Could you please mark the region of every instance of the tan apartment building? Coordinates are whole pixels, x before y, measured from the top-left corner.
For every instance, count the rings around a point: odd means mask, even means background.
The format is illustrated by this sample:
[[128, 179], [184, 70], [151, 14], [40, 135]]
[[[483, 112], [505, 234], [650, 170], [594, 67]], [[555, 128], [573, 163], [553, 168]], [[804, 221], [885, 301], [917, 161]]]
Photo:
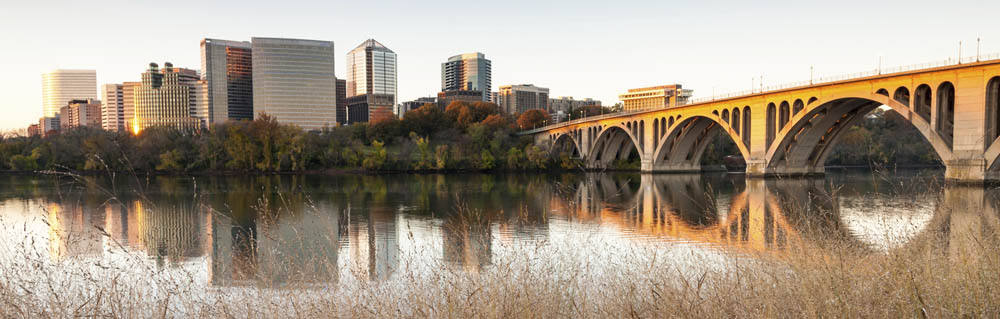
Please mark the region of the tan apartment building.
[[92, 127], [101, 127], [101, 101], [93, 99], [87, 99], [85, 100], [72, 100], [66, 105], [61, 107], [59, 112], [60, 126], [61, 131], [83, 126]]
[[500, 86], [498, 96], [501, 103], [499, 105], [501, 110], [509, 114], [518, 114], [533, 109], [540, 109], [548, 112], [549, 93], [549, 89], [535, 86], [531, 84], [523, 84], [519, 85], [510, 85]]

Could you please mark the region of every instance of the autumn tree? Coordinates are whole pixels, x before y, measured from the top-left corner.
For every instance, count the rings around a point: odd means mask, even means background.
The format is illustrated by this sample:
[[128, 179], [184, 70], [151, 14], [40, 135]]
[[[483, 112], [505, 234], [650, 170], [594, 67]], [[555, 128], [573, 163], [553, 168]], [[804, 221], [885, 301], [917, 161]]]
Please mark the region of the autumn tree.
[[550, 122], [550, 117], [548, 113], [543, 110], [539, 109], [533, 109], [525, 112], [519, 117], [517, 122], [520, 129], [525, 130], [531, 129], [535, 128], [540, 127]]

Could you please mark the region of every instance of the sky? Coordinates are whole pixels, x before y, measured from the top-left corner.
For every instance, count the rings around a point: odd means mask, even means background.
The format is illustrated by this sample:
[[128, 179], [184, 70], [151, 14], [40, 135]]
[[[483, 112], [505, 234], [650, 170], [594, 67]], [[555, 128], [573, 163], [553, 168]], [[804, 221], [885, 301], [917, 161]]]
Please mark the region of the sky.
[[24, 128], [42, 116], [41, 74], [48, 69], [96, 69], [98, 84], [137, 81], [149, 62], [171, 62], [177, 67], [200, 68], [199, 42], [204, 38], [248, 40], [252, 37], [280, 37], [334, 41], [337, 58], [336, 74], [343, 79], [346, 52], [371, 37], [398, 53], [398, 101], [434, 95], [440, 90], [440, 64], [452, 55], [479, 51], [492, 61], [493, 89], [510, 84], [532, 84], [549, 88], [551, 97], [595, 98], [610, 106], [618, 101], [618, 95], [630, 88], [679, 83], [699, 97], [746, 90], [763, 77], [764, 86], [809, 80], [811, 67], [816, 78], [872, 70], [881, 62], [884, 67], [921, 63], [956, 58], [961, 47], [962, 56], [975, 56], [978, 37], [981, 54], [1000, 52], [1000, 30], [997, 23], [1000, 1], [746, 1], [518, 1], [296, 1], [186, 1], [47, 1], [5, 1], [0, 7], [0, 102], [0, 132]]

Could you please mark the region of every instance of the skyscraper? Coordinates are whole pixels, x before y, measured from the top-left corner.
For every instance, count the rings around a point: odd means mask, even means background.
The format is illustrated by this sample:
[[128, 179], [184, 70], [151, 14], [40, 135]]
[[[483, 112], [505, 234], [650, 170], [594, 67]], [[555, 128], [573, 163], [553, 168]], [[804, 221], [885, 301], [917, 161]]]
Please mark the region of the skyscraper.
[[347, 97], [353, 97], [363, 95], [376, 95], [366, 99], [370, 101], [386, 101], [386, 103], [369, 103], [369, 114], [366, 118], [375, 119], [395, 111], [393, 107], [396, 101], [397, 85], [397, 75], [396, 54], [385, 46], [373, 39], [368, 39], [348, 53], [346, 62], [347, 72]]
[[463, 91], [479, 91], [482, 95], [482, 101], [491, 101], [491, 61], [485, 58], [484, 53], [474, 52], [450, 57], [447, 62], [442, 63], [442, 92], [465, 90]]
[[142, 74], [142, 84], [134, 88], [134, 95], [135, 111], [132, 129], [136, 133], [147, 128], [157, 126], [163, 126], [181, 129], [195, 129], [201, 125], [201, 120], [191, 116], [191, 104], [192, 98], [190, 86], [183, 83], [191, 78], [197, 78], [197, 73], [192, 70], [175, 68], [168, 61], [161, 72], [156, 63], [150, 63], [149, 69]]
[[76, 100], [97, 99], [96, 70], [53, 70], [42, 74], [43, 117], [55, 118], [61, 107], [65, 106], [70, 100]]
[[137, 132], [133, 127], [135, 115], [135, 103], [136, 99], [135, 96], [136, 88], [143, 84], [140, 82], [124, 82], [122, 85], [122, 105], [125, 129], [130, 132]]
[[272, 38], [256, 38], [252, 39], [252, 51], [253, 105], [256, 119], [262, 113], [267, 113], [282, 123], [297, 125], [307, 130], [316, 130], [335, 125], [337, 100], [336, 88], [334, 43], [330, 41]]
[[254, 112], [253, 105], [252, 50], [251, 43], [246, 41], [241, 42], [206, 38], [201, 41], [201, 68], [203, 78], [206, 82], [206, 110], [208, 123], [220, 123], [230, 120], [236, 120], [253, 119]]

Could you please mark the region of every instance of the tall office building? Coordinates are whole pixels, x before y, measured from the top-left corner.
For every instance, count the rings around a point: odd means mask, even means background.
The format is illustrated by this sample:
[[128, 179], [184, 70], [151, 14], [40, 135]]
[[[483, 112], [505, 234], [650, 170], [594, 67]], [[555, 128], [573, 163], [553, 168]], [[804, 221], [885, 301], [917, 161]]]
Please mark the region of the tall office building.
[[[346, 89], [348, 98], [364, 95], [374, 95], [365, 99], [370, 101], [387, 101], [387, 103], [369, 103], [369, 115], [365, 118], [374, 119], [387, 113], [393, 113], [396, 101], [397, 87], [397, 73], [396, 54], [385, 46], [373, 39], [368, 39], [347, 54], [346, 69], [347, 67]], [[352, 101], [361, 101], [360, 98]], [[357, 121], [349, 120], [353, 123]]]
[[503, 103], [499, 105], [501, 110], [509, 114], [515, 114], [522, 113], [528, 110], [535, 109], [541, 109], [547, 111], [549, 99], [548, 100], [549, 89], [535, 86], [531, 84], [524, 84], [520, 85], [508, 85], [500, 87], [499, 96]]
[[126, 128], [124, 110], [124, 92], [122, 84], [106, 84], [102, 86], [102, 96], [104, 101], [101, 107], [101, 126], [104, 130], [113, 131], [124, 131]]
[[197, 77], [197, 73], [192, 70], [174, 68], [168, 61], [161, 72], [156, 63], [150, 63], [149, 69], [143, 73], [141, 85], [134, 88], [134, 116], [132, 130], [136, 133], [147, 128], [157, 126], [171, 127], [179, 129], [195, 129], [201, 126], [201, 120], [191, 116], [192, 88], [185, 83]]
[[201, 41], [201, 68], [203, 78], [206, 82], [205, 86], [206, 109], [207, 123], [221, 123], [231, 120], [252, 120], [254, 115], [253, 103], [252, 48], [251, 43], [246, 41], [232, 41], [206, 38]]
[[42, 74], [43, 117], [51, 118], [55, 118], [61, 107], [65, 106], [70, 100], [76, 100], [97, 99], [96, 70], [53, 70]]
[[137, 132], [133, 127], [135, 123], [135, 94], [136, 88], [142, 85], [142, 82], [124, 82], [122, 85], [122, 105], [124, 120], [125, 130], [131, 132]]
[[624, 103], [624, 111], [634, 111], [648, 109], [654, 109], [672, 107], [687, 104], [688, 100], [692, 95], [692, 90], [684, 90], [680, 84], [675, 84], [671, 85], [665, 85], [652, 87], [629, 89], [627, 93], [618, 96]]
[[447, 62], [442, 63], [442, 92], [465, 90], [463, 91], [478, 91], [482, 96], [482, 101], [491, 101], [491, 61], [485, 58], [483, 53], [476, 52], [453, 56], [449, 58]]
[[271, 38], [252, 38], [252, 51], [253, 105], [256, 118], [265, 113], [276, 118], [281, 123], [297, 125], [307, 130], [316, 130], [336, 125], [336, 108], [337, 104], [334, 45], [331, 41]]

